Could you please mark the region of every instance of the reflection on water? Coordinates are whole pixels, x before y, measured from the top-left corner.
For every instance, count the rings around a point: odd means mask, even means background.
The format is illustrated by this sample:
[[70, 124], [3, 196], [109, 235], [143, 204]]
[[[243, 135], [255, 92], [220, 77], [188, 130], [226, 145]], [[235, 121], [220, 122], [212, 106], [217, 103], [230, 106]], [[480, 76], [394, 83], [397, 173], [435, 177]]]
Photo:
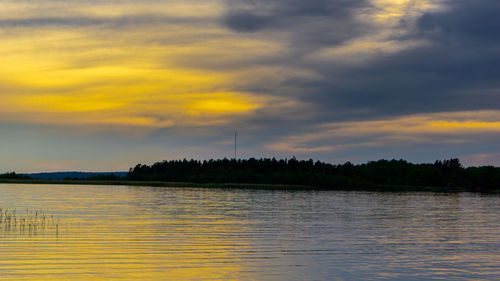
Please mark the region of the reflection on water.
[[[500, 278], [500, 197], [491, 195], [463, 194], [338, 192], [334, 191], [310, 192], [137, 187], [17, 185], [0, 184], [0, 206], [3, 216], [0, 226], [0, 280], [337, 280], [382, 279], [413, 280], [417, 279], [474, 280], [492, 280]], [[35, 220], [30, 210], [43, 210], [45, 218], [45, 231], [19, 232], [19, 218]], [[5, 228], [5, 210], [12, 220], [12, 211], [16, 210], [17, 230]], [[41, 229], [40, 212], [36, 218]], [[50, 223], [47, 214], [55, 218]]]

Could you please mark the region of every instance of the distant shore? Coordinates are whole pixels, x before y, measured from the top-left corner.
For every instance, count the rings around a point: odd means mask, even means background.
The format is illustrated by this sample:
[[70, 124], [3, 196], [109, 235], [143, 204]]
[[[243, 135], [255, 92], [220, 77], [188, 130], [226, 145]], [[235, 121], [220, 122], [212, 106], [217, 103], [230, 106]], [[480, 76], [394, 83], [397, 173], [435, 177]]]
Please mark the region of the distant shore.
[[43, 184], [66, 185], [113, 185], [128, 186], [161, 187], [189, 187], [212, 188], [231, 188], [254, 189], [279, 189], [284, 190], [288, 189], [295, 190], [317, 190], [324, 189], [310, 186], [274, 184], [256, 184], [234, 183], [201, 183], [179, 182], [146, 181], [111, 180], [110, 181], [104, 180], [41, 180], [19, 179], [0, 179], [0, 184]]
[[[447, 193], [468, 192], [465, 188], [453, 188], [410, 186], [395, 185], [387, 186], [360, 186], [355, 188], [349, 187], [320, 187], [300, 185], [274, 184], [229, 183], [205, 183], [183, 182], [144, 181], [114, 180], [42, 180], [20, 179], [0, 179], [0, 184], [26, 184], [57, 185], [108, 185], [131, 186], [156, 187], [180, 187], [203, 188], [239, 189], [286, 190], [304, 190], [315, 191], [328, 190], [351, 191], [366, 191], [389, 192], [414, 192], [418, 191], [425, 192], [443, 192]], [[493, 190], [487, 193], [500, 193], [500, 190]]]
[[137, 186], [220, 188], [283, 190], [331, 190], [397, 192], [425, 191], [432, 192], [463, 192], [500, 193], [500, 167], [485, 166], [481, 167], [463, 167], [458, 158], [428, 163], [413, 164], [404, 160], [379, 160], [355, 165], [349, 162], [338, 165], [311, 160], [298, 160], [294, 157], [290, 159], [260, 158], [239, 159], [181, 160], [169, 160], [147, 165], [138, 164], [127, 172], [103, 173], [64, 172], [44, 174], [18, 174], [14, 172], [0, 174], [0, 183], [88, 185], [114, 185]]

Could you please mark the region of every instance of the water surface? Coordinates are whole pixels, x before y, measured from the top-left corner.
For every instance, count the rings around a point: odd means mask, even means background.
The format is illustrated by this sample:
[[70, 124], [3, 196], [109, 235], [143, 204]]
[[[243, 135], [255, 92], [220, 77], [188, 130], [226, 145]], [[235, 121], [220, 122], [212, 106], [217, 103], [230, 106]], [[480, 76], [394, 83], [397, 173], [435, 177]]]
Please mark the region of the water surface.
[[110, 186], [32, 185], [0, 184], [0, 208], [16, 211], [16, 219], [32, 216], [35, 210], [43, 210], [46, 222], [35, 229], [11, 225], [7, 227], [6, 222], [0, 223], [0, 280], [302, 280], [500, 280], [500, 197], [493, 195], [469, 194], [341, 192], [337, 191], [278, 191]]

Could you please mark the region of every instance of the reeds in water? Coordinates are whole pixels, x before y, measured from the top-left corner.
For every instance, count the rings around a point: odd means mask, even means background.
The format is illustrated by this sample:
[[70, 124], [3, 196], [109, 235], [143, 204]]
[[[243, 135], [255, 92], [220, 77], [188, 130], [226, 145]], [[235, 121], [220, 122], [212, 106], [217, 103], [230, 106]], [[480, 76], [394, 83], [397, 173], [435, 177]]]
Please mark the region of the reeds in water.
[[39, 233], [43, 233], [47, 230], [53, 230], [57, 235], [59, 231], [59, 219], [55, 218], [54, 215], [49, 215], [45, 214], [43, 210], [31, 210], [27, 209], [23, 214], [18, 214], [16, 209], [11, 210], [7, 209], [0, 208], [0, 231], [3, 231], [5, 233], [18, 233], [22, 235], [35, 235]]

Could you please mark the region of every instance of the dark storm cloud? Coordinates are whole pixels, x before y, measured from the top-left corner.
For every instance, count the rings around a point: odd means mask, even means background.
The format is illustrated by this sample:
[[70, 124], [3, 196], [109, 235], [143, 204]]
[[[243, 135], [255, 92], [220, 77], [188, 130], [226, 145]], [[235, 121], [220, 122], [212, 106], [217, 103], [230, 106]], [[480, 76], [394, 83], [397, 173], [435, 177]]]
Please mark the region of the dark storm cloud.
[[356, 8], [366, 5], [367, 1], [363, 0], [313, 0], [309, 1], [293, 0], [277, 0], [273, 1], [255, 0], [228, 0], [229, 10], [225, 18], [227, 26], [237, 31], [241, 31], [245, 32], [252, 31], [257, 31], [269, 27], [285, 26], [289, 28], [294, 26], [288, 26], [301, 18], [310, 17], [339, 18], [348, 18], [352, 15], [352, 11]]
[[335, 86], [325, 88], [323, 92], [333, 91], [343, 93], [341, 97], [333, 95], [337, 103], [339, 99], [347, 106], [357, 106], [370, 108], [379, 114], [393, 114], [488, 109], [500, 109], [500, 80], [500, 53], [498, 44], [500, 39], [500, 2], [493, 0], [482, 0], [478, 1], [449, 1], [445, 11], [424, 14], [417, 22], [416, 30], [405, 40], [418, 39], [430, 40], [430, 44], [382, 58], [362, 68], [347, 72], [343, 85], [339, 88]]
[[[478, 1], [446, 1], [446, 8], [440, 11], [423, 14], [413, 26], [405, 26], [406, 30], [405, 36], [389, 38], [399, 44], [420, 40], [428, 42], [418, 47], [413, 47], [389, 54], [382, 54], [360, 65], [346, 66], [328, 62], [306, 63], [296, 58], [289, 58], [288, 65], [312, 69], [323, 75], [325, 79], [305, 80], [288, 80], [282, 83], [282, 89], [293, 87], [303, 101], [315, 104], [320, 108], [317, 120], [332, 120], [359, 118], [374, 118], [419, 113], [490, 109], [500, 109], [500, 50], [500, 2], [493, 0], [482, 0]], [[328, 42], [323, 42], [321, 38], [315, 40], [303, 40], [297, 44], [314, 45], [314, 49], [331, 46]], [[353, 5], [347, 5], [346, 12], [359, 7], [360, 1]], [[321, 5], [326, 5], [327, 1], [320, 1]], [[304, 14], [314, 15], [313, 11]], [[353, 20], [346, 18], [347, 23]], [[320, 33], [314, 36], [322, 37]]]
[[270, 30], [282, 30], [294, 33], [293, 42], [298, 48], [305, 47], [307, 50], [310, 45], [337, 44], [366, 31], [366, 26], [363, 26], [354, 18], [361, 8], [370, 8], [367, 0], [313, 0], [309, 1], [295, 0], [277, 0], [273, 1], [257, 0], [248, 1], [246, 0], [228, 0], [228, 13], [224, 16], [223, 23], [229, 28], [238, 32], [254, 32]]
[[436, 40], [446, 40], [450, 42], [455, 41], [462, 43], [471, 44], [482, 43], [484, 44], [498, 42], [500, 39], [500, 20], [498, 16], [500, 9], [500, 2], [495, 0], [463, 1], [460, 0], [456, 1], [448, 1], [447, 4], [453, 8], [449, 11], [434, 13], [429, 13], [422, 16], [418, 23], [418, 30], [421, 35], [432, 38]]
[[500, 86], [498, 79], [500, 72], [500, 58], [496, 52], [489, 50], [474, 51], [475, 55], [467, 54], [471, 51], [466, 47], [462, 47], [452, 50], [447, 46], [435, 46], [400, 53], [380, 60], [362, 68], [343, 72], [339, 72], [334, 69], [324, 69], [323, 73], [336, 77], [338, 82], [321, 81], [309, 84], [306, 88], [310, 94], [306, 99], [322, 105], [324, 114], [334, 119], [338, 118], [343, 112], [349, 119], [349, 112], [356, 113], [354, 117], [375, 118], [381, 116], [401, 115], [419, 113], [466, 110], [500, 109], [500, 102], [498, 98]]

